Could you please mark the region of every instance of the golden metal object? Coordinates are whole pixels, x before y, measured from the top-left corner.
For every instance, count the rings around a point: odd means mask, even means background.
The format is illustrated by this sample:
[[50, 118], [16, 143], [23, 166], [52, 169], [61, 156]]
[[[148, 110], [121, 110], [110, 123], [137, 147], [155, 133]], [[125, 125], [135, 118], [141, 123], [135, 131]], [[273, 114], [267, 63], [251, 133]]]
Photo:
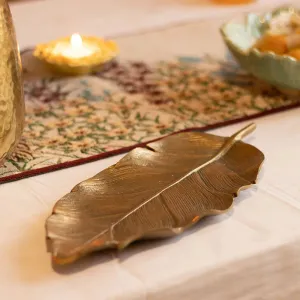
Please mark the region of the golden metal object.
[[66, 37], [44, 44], [37, 45], [34, 52], [34, 56], [48, 65], [52, 69], [57, 72], [65, 74], [74, 75], [82, 75], [90, 73], [97, 70], [101, 66], [114, 58], [118, 55], [119, 51], [117, 44], [113, 41], [108, 40], [104, 40], [100, 38], [94, 37], [82, 37], [83, 43], [94, 45], [97, 49], [93, 54], [89, 55], [79, 58], [69, 57], [65, 56], [55, 50], [58, 44], [70, 44], [70, 37]]
[[24, 110], [23, 87], [21, 66], [21, 62], [14, 28], [10, 11], [6, 0], [0, 0], [0, 55], [1, 59], [0, 70], [0, 139], [0, 164], [5, 157], [11, 153], [19, 140], [21, 136], [24, 125]]
[[205, 216], [221, 214], [227, 211], [233, 205], [233, 197], [237, 195], [240, 190], [254, 184], [261, 165], [264, 159], [264, 154], [254, 147], [240, 141], [245, 136], [252, 132], [255, 128], [254, 123], [250, 125], [228, 138], [197, 132], [182, 133], [170, 136], [159, 141], [148, 144], [146, 148], [137, 148], [130, 152], [115, 165], [101, 172], [94, 177], [79, 184], [68, 194], [56, 203], [52, 214], [46, 222], [46, 228], [49, 249], [52, 253], [53, 261], [58, 264], [65, 264], [70, 263], [91, 252], [107, 248], [115, 248], [122, 249], [137, 239], [165, 237], [179, 234]]

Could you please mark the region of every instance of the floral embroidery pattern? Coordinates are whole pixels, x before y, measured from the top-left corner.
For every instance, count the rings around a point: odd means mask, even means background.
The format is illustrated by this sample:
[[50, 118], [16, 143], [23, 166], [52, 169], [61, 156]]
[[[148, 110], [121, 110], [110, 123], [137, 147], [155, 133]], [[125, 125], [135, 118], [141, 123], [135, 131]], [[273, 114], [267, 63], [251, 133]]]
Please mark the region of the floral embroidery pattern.
[[156, 104], [160, 104], [167, 103], [171, 101], [164, 93], [160, 86], [157, 83], [157, 77], [153, 74], [154, 70], [149, 67], [148, 65], [143, 62], [129, 62], [126, 64], [121, 64], [115, 61], [107, 68], [97, 75], [102, 78], [115, 81], [124, 91], [130, 94], [137, 94], [139, 93], [144, 94], [145, 98], [151, 103]]
[[201, 127], [256, 114], [296, 103], [296, 100], [289, 99], [270, 86], [263, 84], [243, 72], [232, 62], [219, 61], [209, 57], [193, 58], [182, 58], [171, 61], [163, 61], [150, 66], [142, 62], [113, 62], [101, 72], [91, 76], [57, 79], [41, 79], [25, 83], [26, 125], [22, 140], [15, 152], [0, 169], [0, 178], [28, 171], [81, 159], [145, 142], [188, 128]]

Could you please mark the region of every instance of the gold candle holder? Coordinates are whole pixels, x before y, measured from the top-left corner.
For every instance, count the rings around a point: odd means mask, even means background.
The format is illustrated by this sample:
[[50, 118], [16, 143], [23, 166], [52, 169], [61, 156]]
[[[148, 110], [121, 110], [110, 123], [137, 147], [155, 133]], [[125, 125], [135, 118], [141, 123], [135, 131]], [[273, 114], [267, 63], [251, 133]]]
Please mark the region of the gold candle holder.
[[48, 65], [53, 69], [61, 73], [72, 75], [81, 75], [90, 73], [97, 70], [104, 64], [116, 57], [119, 52], [117, 44], [113, 41], [95, 37], [82, 37], [78, 34], [74, 34], [70, 37], [63, 38], [44, 44], [37, 45], [34, 52], [34, 56]]

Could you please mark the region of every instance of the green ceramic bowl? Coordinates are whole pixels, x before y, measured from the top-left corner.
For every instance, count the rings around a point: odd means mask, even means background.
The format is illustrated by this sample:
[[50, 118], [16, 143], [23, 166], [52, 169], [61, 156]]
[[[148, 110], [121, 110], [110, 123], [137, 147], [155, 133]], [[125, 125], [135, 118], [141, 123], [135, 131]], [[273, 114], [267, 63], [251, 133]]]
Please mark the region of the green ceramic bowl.
[[272, 25], [274, 21], [278, 23], [278, 18], [283, 19], [286, 15], [300, 11], [295, 8], [289, 7], [282, 7], [263, 15], [249, 14], [246, 16], [235, 19], [232, 20], [221, 27], [221, 33], [226, 44], [232, 54], [241, 66], [244, 69], [256, 77], [269, 83], [281, 89], [285, 89], [300, 90], [300, 62], [292, 57], [288, 56], [277, 55], [272, 52], [267, 52], [263, 53], [257, 50], [251, 48], [254, 44]]

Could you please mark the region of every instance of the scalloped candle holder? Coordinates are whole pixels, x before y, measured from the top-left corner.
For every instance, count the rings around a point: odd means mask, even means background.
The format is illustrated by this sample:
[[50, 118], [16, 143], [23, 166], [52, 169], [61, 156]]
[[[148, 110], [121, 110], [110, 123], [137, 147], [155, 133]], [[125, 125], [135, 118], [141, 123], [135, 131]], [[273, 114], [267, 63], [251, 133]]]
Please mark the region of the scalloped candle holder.
[[75, 34], [70, 37], [63, 38], [44, 44], [37, 45], [34, 52], [34, 56], [48, 65], [54, 70], [64, 74], [75, 75], [81, 75], [90, 73], [99, 69], [104, 64], [115, 58], [118, 55], [119, 51], [117, 44], [113, 41], [95, 37], [86, 37]]

